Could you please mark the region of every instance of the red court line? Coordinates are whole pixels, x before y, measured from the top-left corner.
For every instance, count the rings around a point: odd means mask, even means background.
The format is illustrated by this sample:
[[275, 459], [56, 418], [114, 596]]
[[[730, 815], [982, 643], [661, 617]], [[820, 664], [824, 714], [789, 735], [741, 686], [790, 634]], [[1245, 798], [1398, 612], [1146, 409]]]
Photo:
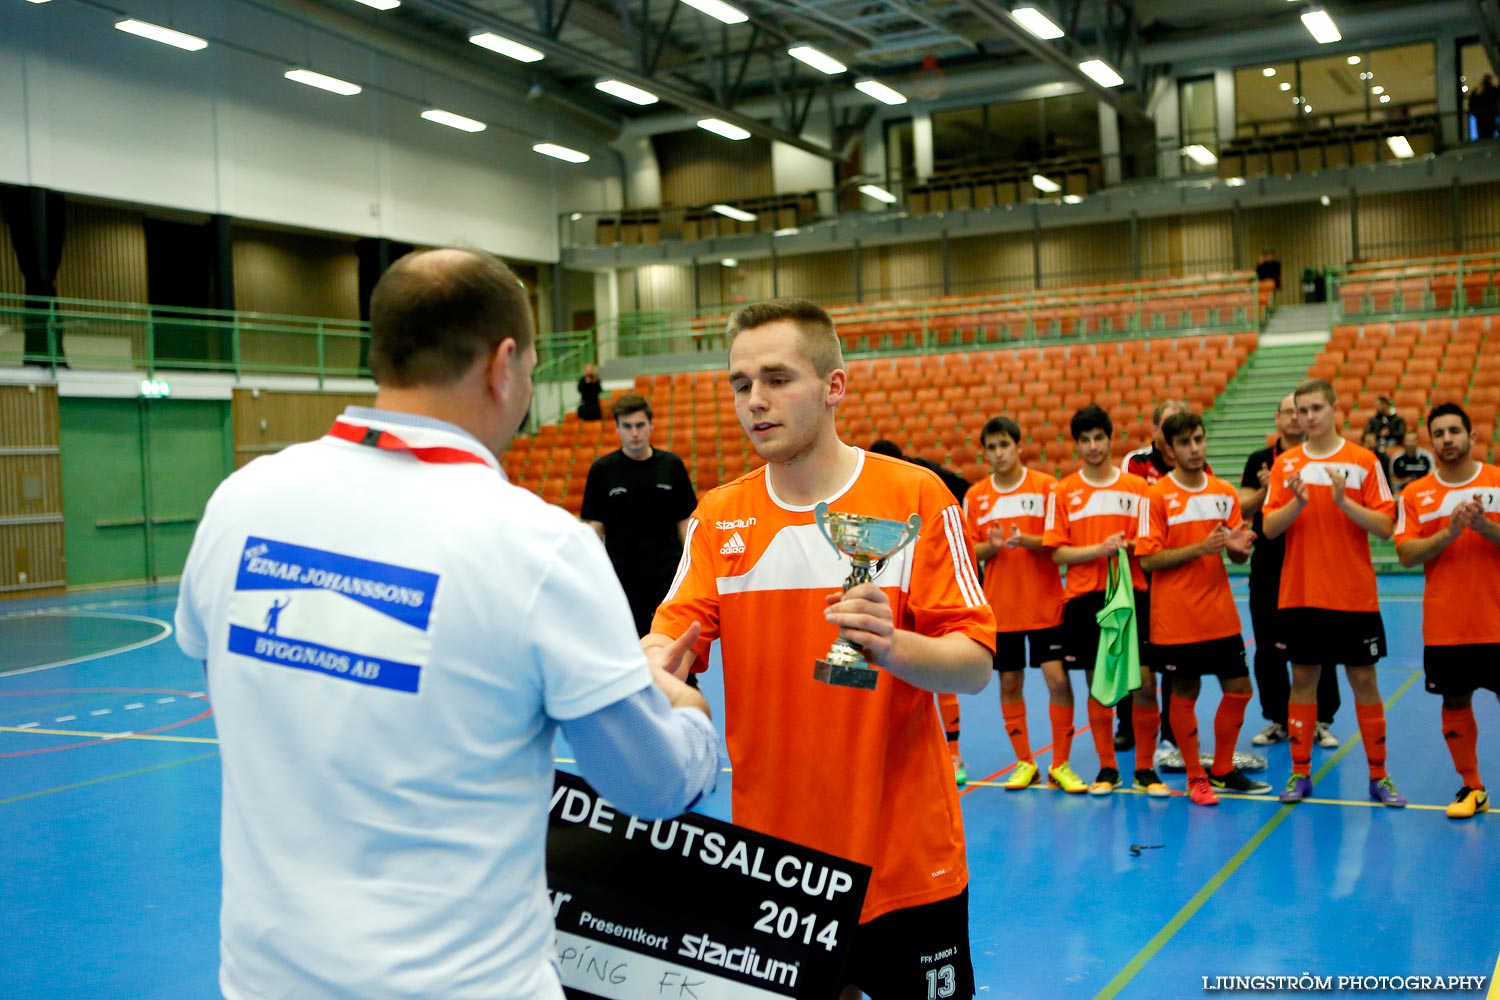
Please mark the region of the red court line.
[[[0, 697], [9, 697], [25, 695], [64, 695], [102, 693], [123, 694], [168, 694], [190, 699], [195, 698], [192, 692], [170, 689], [110, 688], [83, 688], [79, 689], [50, 689], [0, 692]], [[119, 742], [120, 738], [116, 736], [61, 745], [0, 754], [1, 759], [55, 752], [109, 743]], [[209, 717], [213, 709], [209, 707], [202, 712], [192, 717], [149, 729], [131, 731], [143, 735], [150, 735], [185, 726]]]

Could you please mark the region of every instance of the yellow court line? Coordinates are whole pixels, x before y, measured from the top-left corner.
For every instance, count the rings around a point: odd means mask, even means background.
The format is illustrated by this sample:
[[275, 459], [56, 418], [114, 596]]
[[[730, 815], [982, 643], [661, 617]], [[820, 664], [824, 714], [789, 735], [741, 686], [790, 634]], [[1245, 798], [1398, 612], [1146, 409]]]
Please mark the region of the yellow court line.
[[[1302, 800], [1302, 805], [1322, 805], [1383, 809], [1390, 808], [1376, 801], [1309, 798]], [[1260, 795], [1253, 795], [1218, 791], [1218, 798], [1281, 805], [1279, 798], [1273, 791]], [[1423, 810], [1446, 811], [1447, 806], [1443, 804], [1427, 804], [1409, 803], [1403, 810]], [[1023, 791], [1064, 794], [1062, 789], [1051, 788], [1039, 783], [1029, 787]], [[1142, 789], [1120, 787], [1114, 790], [1110, 795], [1147, 795]], [[971, 786], [1002, 787], [1000, 782], [977, 780], [966, 783]], [[1185, 793], [1174, 791], [1170, 799], [1186, 798]], [[1079, 799], [1090, 797], [1083, 794], [1076, 794]]]
[[1500, 984], [1497, 984], [1496, 980], [1500, 975], [1500, 956], [1497, 956], [1496, 966], [1491, 977], [1491, 985], [1487, 996], [1487, 1000], [1500, 1000]]
[[[1141, 970], [1209, 900], [1269, 837], [1301, 805], [1278, 802], [1281, 806], [1209, 880], [1131, 959], [1096, 995], [1094, 1000], [1109, 1000], [1117, 995]], [[1323, 778], [1359, 741], [1348, 740], [1311, 776], [1315, 783]], [[1423, 671], [1419, 669], [1413, 672], [1384, 705], [1387, 712], [1410, 688]]]
[[126, 732], [96, 732], [50, 729], [34, 727], [24, 728], [0, 726], [0, 732], [23, 733], [90, 738], [105, 740], [131, 740], [207, 744], [218, 745], [219, 739], [210, 737], [194, 737]]
[[85, 787], [103, 782], [140, 775], [175, 766], [201, 761], [218, 755], [217, 750], [209, 753], [180, 760], [167, 762], [147, 767], [86, 780], [67, 785], [23, 794], [0, 800], [0, 806], [52, 794]]

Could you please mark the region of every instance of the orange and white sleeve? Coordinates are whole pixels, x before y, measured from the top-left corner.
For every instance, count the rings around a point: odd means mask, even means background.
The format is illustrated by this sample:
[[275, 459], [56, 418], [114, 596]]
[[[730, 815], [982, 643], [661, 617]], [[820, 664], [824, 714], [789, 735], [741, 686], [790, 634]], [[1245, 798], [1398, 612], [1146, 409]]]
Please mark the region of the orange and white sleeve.
[[709, 533], [704, 527], [704, 522], [712, 522], [700, 506], [689, 519], [683, 553], [669, 590], [657, 610], [652, 623], [652, 632], [676, 639], [695, 621], [701, 625], [702, 633], [693, 649], [697, 659], [693, 670], [698, 673], [707, 668], [709, 648], [719, 631], [719, 597], [714, 556]]
[[1043, 545], [1049, 548], [1056, 548], [1071, 545], [1070, 526], [1066, 510], [1061, 503], [1059, 486], [1055, 484], [1046, 499], [1046, 512], [1043, 537]]
[[1153, 554], [1161, 551], [1166, 548], [1167, 525], [1164, 504], [1154, 502], [1149, 494], [1141, 498], [1138, 534], [1134, 552], [1137, 557]]
[[1396, 503], [1380, 461], [1372, 454], [1366, 466], [1367, 471], [1361, 491], [1360, 501], [1368, 510], [1394, 517], [1396, 513]]
[[967, 635], [993, 653], [996, 627], [994, 614], [980, 584], [965, 529], [963, 513], [945, 492], [936, 480], [923, 484], [920, 502], [923, 527], [915, 546], [908, 598], [909, 624], [898, 622], [898, 627], [907, 627], [920, 634], [934, 637], [957, 633]]

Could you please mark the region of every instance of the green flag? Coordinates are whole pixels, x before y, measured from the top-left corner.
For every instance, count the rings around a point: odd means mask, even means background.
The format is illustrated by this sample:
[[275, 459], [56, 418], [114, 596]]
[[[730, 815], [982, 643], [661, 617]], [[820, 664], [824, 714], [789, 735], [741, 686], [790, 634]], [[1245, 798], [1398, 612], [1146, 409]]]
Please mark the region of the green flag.
[[1091, 688], [1091, 695], [1103, 705], [1114, 706], [1142, 685], [1134, 593], [1127, 554], [1123, 547], [1110, 564], [1105, 606], [1095, 615], [1101, 630]]

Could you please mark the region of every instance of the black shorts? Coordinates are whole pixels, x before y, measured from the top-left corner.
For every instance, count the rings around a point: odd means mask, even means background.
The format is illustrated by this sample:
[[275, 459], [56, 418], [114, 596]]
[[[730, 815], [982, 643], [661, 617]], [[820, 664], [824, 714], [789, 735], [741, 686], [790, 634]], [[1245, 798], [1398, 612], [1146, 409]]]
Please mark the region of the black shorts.
[[1153, 646], [1157, 665], [1164, 677], [1189, 677], [1216, 676], [1223, 680], [1250, 676], [1244, 642], [1241, 636], [1236, 635], [1207, 641], [1178, 644], [1157, 644]]
[[1467, 644], [1469, 645], [1424, 646], [1424, 665], [1426, 689], [1433, 694], [1458, 696], [1471, 694], [1479, 688], [1486, 688], [1500, 694], [1500, 644]]
[[1062, 660], [1065, 652], [1064, 629], [1062, 625], [1039, 629], [996, 632], [996, 649], [993, 659], [993, 669], [999, 672], [1019, 671], [1028, 666], [1039, 668], [1045, 663]]
[[[1064, 635], [1064, 660], [1066, 668], [1092, 670], [1095, 665], [1100, 632], [1096, 616], [1106, 603], [1104, 591], [1096, 591], [1065, 601], [1062, 628]], [[1148, 591], [1135, 590], [1134, 594], [1136, 611], [1140, 660], [1143, 667], [1152, 667], [1154, 659], [1149, 642], [1150, 599]]]
[[857, 986], [872, 1000], [909, 1000], [928, 997], [970, 999], [976, 994], [970, 951], [968, 892], [966, 887], [959, 895], [932, 903], [896, 910], [858, 926], [843, 980]]
[[1362, 612], [1303, 607], [1280, 609], [1278, 624], [1288, 659], [1295, 665], [1331, 667], [1338, 664], [1358, 666], [1373, 665], [1386, 654], [1387, 646], [1382, 617], [1378, 611]]

